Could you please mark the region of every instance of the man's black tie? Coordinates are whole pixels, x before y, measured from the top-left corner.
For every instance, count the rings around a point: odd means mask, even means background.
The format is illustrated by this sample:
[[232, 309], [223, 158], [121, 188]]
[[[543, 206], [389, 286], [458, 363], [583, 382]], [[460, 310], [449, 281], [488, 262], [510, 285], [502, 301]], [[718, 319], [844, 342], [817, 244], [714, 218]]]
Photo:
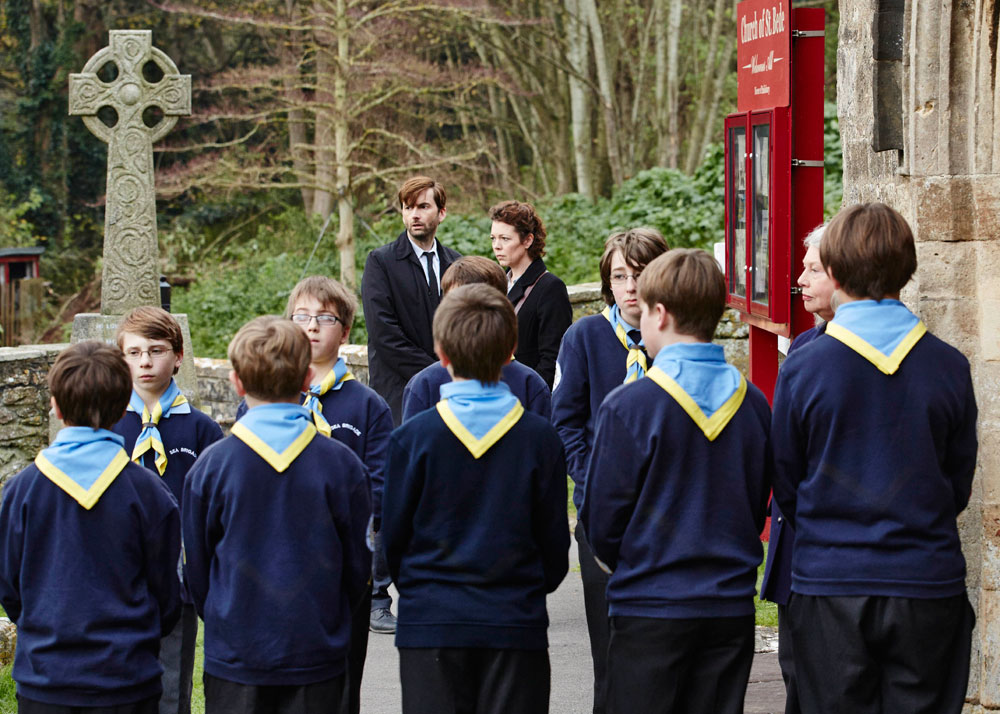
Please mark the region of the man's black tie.
[[433, 267], [433, 258], [434, 252], [426, 251], [422, 254], [425, 259], [427, 267], [427, 278], [429, 287], [429, 291], [432, 297], [436, 299], [439, 295], [438, 285], [435, 273]]

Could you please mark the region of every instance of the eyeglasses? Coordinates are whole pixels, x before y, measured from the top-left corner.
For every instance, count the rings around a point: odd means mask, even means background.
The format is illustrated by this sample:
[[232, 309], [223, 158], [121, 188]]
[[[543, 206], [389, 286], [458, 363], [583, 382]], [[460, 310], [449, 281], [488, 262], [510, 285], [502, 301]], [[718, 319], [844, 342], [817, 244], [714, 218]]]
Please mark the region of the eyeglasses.
[[148, 354], [152, 360], [158, 360], [166, 357], [173, 353], [172, 348], [159, 346], [155, 346], [145, 350], [134, 348], [124, 351], [125, 360], [136, 361], [140, 360], [143, 354]]
[[642, 271], [640, 271], [633, 274], [621, 273], [615, 273], [611, 275], [610, 279], [613, 284], [625, 284], [631, 278], [637, 283]]
[[332, 327], [339, 322], [346, 327], [346, 323], [340, 318], [331, 314], [324, 314], [314, 315], [306, 313], [296, 313], [291, 316], [291, 320], [298, 325], [309, 325], [314, 318], [320, 327]]

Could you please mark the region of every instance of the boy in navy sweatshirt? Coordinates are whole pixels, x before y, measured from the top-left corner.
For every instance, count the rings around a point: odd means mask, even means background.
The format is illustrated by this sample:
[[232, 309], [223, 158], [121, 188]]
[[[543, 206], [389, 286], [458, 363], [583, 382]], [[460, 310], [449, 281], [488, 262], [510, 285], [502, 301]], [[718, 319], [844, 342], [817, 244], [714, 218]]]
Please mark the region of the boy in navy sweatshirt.
[[[553, 422], [566, 449], [569, 475], [574, 482], [573, 502], [578, 512], [582, 503], [586, 467], [593, 443], [594, 426], [599, 406], [614, 388], [642, 377], [648, 366], [644, 343], [639, 330], [640, 311], [637, 288], [639, 276], [648, 263], [669, 249], [656, 229], [640, 227], [609, 235], [600, 262], [602, 295], [608, 307], [599, 315], [584, 317], [572, 325], [564, 335], [560, 348], [553, 396]], [[609, 577], [597, 565], [580, 523], [574, 531], [579, 550], [584, 599], [594, 670], [593, 714], [604, 714], [606, 694], [605, 679], [609, 635], [606, 591]]]
[[[352, 375], [339, 351], [349, 339], [357, 304], [354, 294], [337, 281], [325, 276], [311, 276], [299, 281], [289, 296], [285, 314], [306, 333], [311, 349], [310, 367], [312, 371], [309, 389], [303, 394], [302, 403], [312, 414], [315, 425], [321, 434], [336, 439], [350, 448], [366, 466], [371, 479], [376, 551], [372, 572], [375, 595], [369, 590], [353, 614], [351, 645], [344, 708], [345, 714], [358, 714], [363, 673], [367, 650], [369, 625], [377, 632], [395, 632], [395, 619], [390, 610], [389, 578], [381, 551], [379, 534], [385, 449], [393, 426], [391, 410], [383, 398]], [[237, 410], [237, 420], [248, 411], [243, 401]]]
[[266, 315], [243, 326], [230, 345], [231, 381], [250, 409], [233, 427], [232, 434], [203, 452], [184, 484], [183, 513], [187, 580], [196, 607], [204, 622], [206, 713], [268, 711], [284, 714], [326, 713], [343, 698], [352, 613], [366, 592], [371, 560], [367, 537], [371, 516], [370, 483], [363, 464], [347, 446], [319, 434], [310, 411], [299, 404], [300, 392], [309, 387], [311, 346], [304, 332], [287, 319]]
[[177, 503], [160, 476], [131, 462], [120, 437], [109, 430], [127, 407], [133, 379], [119, 349], [93, 340], [72, 345], [59, 355], [47, 377], [55, 413], [66, 425], [35, 461], [4, 485], [0, 516], [0, 602], [19, 630], [12, 678], [16, 679], [19, 712], [41, 714], [88, 714], [113, 710], [122, 714], [154, 714], [161, 691], [162, 668], [158, 660], [161, 637], [173, 629], [181, 610], [177, 567], [180, 551], [180, 527]]
[[567, 572], [569, 538], [565, 498], [565, 464], [558, 436], [546, 420], [527, 411], [500, 380], [502, 366], [510, 357], [516, 344], [517, 324], [513, 308], [503, 293], [485, 284], [458, 287], [444, 297], [434, 316], [433, 330], [436, 352], [454, 380], [442, 386], [438, 405], [415, 416], [392, 433], [387, 457], [383, 528], [389, 569], [401, 593], [396, 645], [399, 649], [403, 714], [447, 714], [487, 712], [546, 713], [548, 709], [550, 682], [545, 595], [555, 590]]
[[[549, 420], [551, 413], [551, 393], [547, 384], [534, 370], [512, 359], [502, 366], [501, 379], [527, 410]], [[462, 285], [484, 283], [506, 293], [507, 286], [506, 273], [497, 263], [481, 256], [468, 256], [459, 259], [450, 265], [441, 279], [442, 294]], [[404, 389], [403, 398], [403, 421], [435, 405], [440, 400], [440, 386], [451, 381], [449, 372], [439, 361], [425, 368], [411, 378]]]
[[674, 250], [650, 262], [639, 280], [642, 336], [654, 360], [645, 378], [615, 389], [600, 406], [580, 517], [595, 554], [611, 573], [607, 593], [611, 630], [608, 660], [608, 711], [615, 713], [741, 714], [753, 655], [755, 578], [762, 555], [760, 541], [769, 490], [768, 463], [769, 404], [761, 392], [725, 361], [722, 348], [710, 342], [725, 305], [725, 279], [713, 258], [701, 250]]
[[[172, 315], [159, 307], [145, 306], [130, 310], [119, 326], [115, 340], [123, 353], [132, 375], [132, 393], [126, 413], [111, 429], [122, 437], [133, 461], [150, 469], [161, 476], [175, 497], [180, 503], [184, 478], [201, 452], [211, 444], [222, 438], [222, 431], [214, 420], [190, 405], [174, 380], [183, 358], [183, 338], [180, 325]], [[159, 659], [164, 669], [163, 692], [159, 705], [159, 714], [185, 714], [189, 713], [198, 623], [197, 614], [183, 584], [180, 592], [183, 603], [180, 620], [172, 632], [162, 640]]]
[[976, 460], [976, 406], [968, 360], [958, 351], [926, 331], [924, 324], [897, 299], [917, 267], [911, 229], [897, 212], [883, 204], [863, 204], [844, 209], [827, 226], [820, 248], [820, 259], [834, 281], [834, 315], [824, 333], [786, 359], [776, 382], [772, 436], [776, 464], [774, 498], [795, 530], [789, 615], [802, 712], [961, 712], [967, 684], [973, 617], [965, 590], [965, 565], [955, 519], [968, 503]]

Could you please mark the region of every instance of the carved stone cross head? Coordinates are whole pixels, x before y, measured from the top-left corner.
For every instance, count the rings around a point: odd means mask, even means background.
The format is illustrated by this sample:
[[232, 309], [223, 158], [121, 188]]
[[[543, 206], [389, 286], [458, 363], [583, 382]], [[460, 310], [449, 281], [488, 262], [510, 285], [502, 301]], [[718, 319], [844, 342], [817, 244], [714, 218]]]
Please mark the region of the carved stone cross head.
[[[170, 131], [180, 116], [191, 114], [191, 76], [179, 74], [176, 65], [166, 54], [152, 46], [151, 32], [147, 30], [112, 30], [108, 47], [101, 49], [88, 60], [82, 73], [69, 75], [69, 114], [82, 116], [87, 128], [108, 145], [108, 160], [101, 310], [103, 314], [120, 315], [137, 306], [159, 304], [155, 191], [153, 172], [152, 144]], [[103, 108], [110, 117], [99, 114]]]
[[[109, 144], [117, 134], [138, 131], [145, 135], [151, 144], [171, 131], [179, 116], [191, 114], [191, 76], [180, 74], [174, 62], [162, 51], [152, 46], [151, 30], [111, 30], [109, 45], [95, 53], [86, 64], [82, 72], [70, 75], [69, 100], [69, 114], [82, 116], [87, 127], [97, 136]], [[98, 111], [109, 106], [117, 116], [117, 122], [110, 126], [98, 118]], [[117, 76], [105, 83], [98, 75], [107, 65], [112, 65]], [[161, 121], [152, 124], [155, 113], [144, 116], [148, 109], [158, 108], [164, 113]]]

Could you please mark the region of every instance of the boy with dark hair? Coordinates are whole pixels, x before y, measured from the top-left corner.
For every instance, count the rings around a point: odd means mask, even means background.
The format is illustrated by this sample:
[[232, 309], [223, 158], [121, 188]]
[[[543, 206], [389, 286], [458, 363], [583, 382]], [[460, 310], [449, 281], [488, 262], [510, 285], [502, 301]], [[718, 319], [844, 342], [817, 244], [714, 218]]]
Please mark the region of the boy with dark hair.
[[342, 701], [351, 629], [351, 614], [366, 592], [371, 559], [366, 536], [371, 517], [370, 484], [363, 465], [350, 449], [334, 439], [319, 437], [310, 411], [299, 404], [300, 392], [309, 386], [311, 347], [303, 331], [287, 319], [267, 315], [245, 324], [230, 343], [231, 379], [238, 394], [246, 398], [249, 410], [234, 426], [231, 434], [202, 454], [184, 485], [183, 518], [186, 557], [185, 570], [193, 600], [205, 623], [205, 693], [207, 714], [264, 710], [284, 714], [326, 713]]
[[[215, 421], [190, 405], [174, 380], [183, 358], [183, 338], [180, 325], [172, 315], [159, 307], [145, 306], [133, 309], [123, 319], [116, 332], [116, 342], [124, 355], [132, 376], [132, 394], [125, 414], [111, 429], [124, 438], [126, 448], [135, 463], [145, 466], [161, 476], [177, 500], [181, 500], [184, 479], [200, 453], [211, 444], [222, 438], [222, 431]], [[159, 705], [159, 714], [188, 714], [190, 708], [198, 619], [190, 598], [182, 584], [181, 595], [183, 603], [180, 620], [174, 630], [164, 638], [160, 648], [160, 660], [164, 669], [163, 692]]]
[[[501, 379], [527, 410], [549, 419], [551, 412], [551, 394], [547, 384], [535, 371], [516, 361], [509, 360], [502, 367]], [[468, 256], [459, 259], [449, 267], [442, 278], [442, 289], [445, 295], [451, 290], [462, 285], [482, 283], [495, 288], [502, 294], [506, 292], [507, 280], [503, 270], [496, 262], [480, 256]], [[440, 386], [451, 381], [448, 371], [439, 361], [415, 374], [408, 383], [403, 394], [403, 421], [435, 405], [440, 398]]]
[[383, 525], [388, 565], [401, 594], [396, 644], [399, 649], [404, 714], [476, 712], [512, 712], [531, 714], [547, 712], [550, 686], [545, 595], [555, 590], [567, 572], [569, 540], [565, 501], [565, 464], [557, 433], [544, 419], [527, 411], [500, 380], [502, 365], [509, 359], [518, 338], [515, 311], [503, 293], [482, 284], [457, 287], [444, 298], [434, 318], [435, 349], [454, 380], [442, 386], [438, 407], [418, 414], [392, 433], [387, 457]]
[[779, 373], [775, 392], [772, 437], [776, 465], [774, 497], [795, 532], [789, 617], [802, 712], [931, 712], [945, 714], [962, 711], [968, 678], [973, 616], [965, 590], [965, 564], [955, 519], [968, 503], [977, 456], [977, 410], [968, 361], [960, 352], [929, 333], [921, 320], [898, 301], [899, 294], [917, 267], [913, 236], [903, 217], [885, 204], [871, 203], [845, 208], [828, 223], [820, 248], [820, 258], [834, 282], [834, 317], [808, 347], [790, 354]]
[[769, 488], [768, 467], [769, 406], [762, 393], [725, 362], [722, 347], [710, 343], [725, 304], [725, 279], [713, 258], [701, 250], [674, 250], [651, 261], [639, 281], [642, 337], [654, 361], [645, 378], [615, 389], [600, 406], [580, 517], [594, 551], [610, 572], [607, 595], [611, 630], [608, 657], [608, 709], [614, 713], [741, 714], [753, 655], [755, 578], [762, 555], [759, 535], [764, 523]]
[[17, 682], [18, 710], [24, 714], [95, 714], [112, 710], [124, 714], [154, 714], [161, 691], [161, 668], [158, 658], [161, 637], [172, 630], [181, 612], [177, 568], [180, 551], [180, 525], [177, 505], [165, 483], [154, 473], [131, 462], [120, 437], [109, 430], [128, 405], [132, 379], [120, 349], [93, 340], [72, 345], [59, 355], [47, 377], [55, 414], [66, 425], [30, 465], [4, 485], [0, 515], [0, 603], [19, 630], [12, 678]]
[[[665, 241], [656, 229], [641, 227], [611, 234], [606, 241], [600, 264], [602, 295], [608, 307], [601, 314], [581, 318], [567, 330], [560, 347], [554, 391], [552, 395], [553, 412], [552, 419], [566, 450], [569, 474], [574, 483], [573, 502], [578, 512], [582, 504], [586, 467], [593, 442], [594, 425], [600, 404], [614, 388], [644, 376], [648, 363], [639, 327], [638, 278], [647, 264], [669, 249]], [[606, 694], [605, 682], [609, 632], [606, 595], [608, 575], [597, 566], [583, 530], [578, 523], [574, 533], [578, 544], [586, 614], [594, 669], [594, 714], [604, 714]]]

